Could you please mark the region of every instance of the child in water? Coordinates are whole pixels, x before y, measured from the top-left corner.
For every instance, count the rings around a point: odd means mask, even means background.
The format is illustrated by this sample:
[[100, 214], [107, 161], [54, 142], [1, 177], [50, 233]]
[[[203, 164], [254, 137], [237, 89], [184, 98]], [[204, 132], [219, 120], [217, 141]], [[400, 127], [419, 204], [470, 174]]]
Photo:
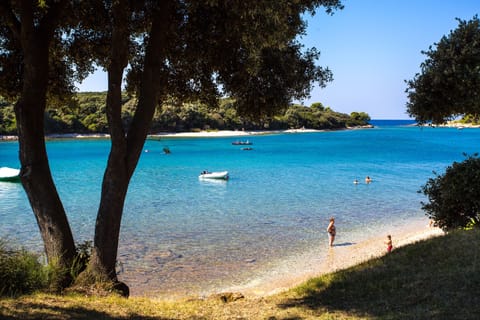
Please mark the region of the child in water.
[[392, 251], [393, 247], [393, 243], [391, 237], [391, 235], [388, 235], [387, 237], [387, 241], [385, 243], [387, 246], [387, 252], [390, 253]]

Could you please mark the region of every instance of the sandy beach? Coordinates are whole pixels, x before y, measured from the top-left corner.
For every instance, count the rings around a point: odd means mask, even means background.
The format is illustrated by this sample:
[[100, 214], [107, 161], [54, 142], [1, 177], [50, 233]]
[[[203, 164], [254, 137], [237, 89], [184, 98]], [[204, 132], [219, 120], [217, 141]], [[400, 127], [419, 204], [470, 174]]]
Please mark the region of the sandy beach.
[[[227, 285], [214, 288], [198, 288], [193, 291], [185, 290], [181, 292], [163, 291], [160, 287], [150, 291], [148, 287], [139, 288], [132, 287], [131, 296], [140, 296], [164, 300], [173, 300], [189, 298], [204, 298], [223, 293], [233, 293], [252, 298], [256, 298], [268, 296], [282, 292], [301, 284], [311, 278], [351, 267], [367, 260], [387, 254], [385, 242], [387, 234], [391, 234], [393, 239], [394, 251], [403, 246], [432, 237], [440, 236], [445, 233], [438, 228], [429, 227], [427, 219], [421, 219], [412, 222], [408, 222], [401, 226], [392, 227], [381, 231], [378, 236], [368, 238], [357, 242], [346, 235], [331, 248], [329, 248], [327, 239], [316, 248], [310, 251], [299, 253], [295, 256], [287, 257], [281, 261], [272, 262], [271, 267], [253, 275], [249, 280], [238, 285]], [[140, 279], [129, 279], [141, 283]]]
[[301, 284], [311, 278], [340, 270], [345, 269], [368, 260], [374, 258], [387, 254], [385, 242], [387, 233], [392, 235], [394, 248], [392, 252], [400, 247], [433, 237], [441, 236], [445, 234], [441, 229], [428, 226], [428, 221], [408, 223], [403, 226], [383, 231], [381, 235], [357, 243], [341, 242], [328, 249], [326, 256], [315, 256], [315, 252], [307, 252], [287, 261], [270, 272], [259, 278], [253, 280], [248, 284], [234, 288], [230, 288], [232, 292], [239, 292], [246, 296], [257, 297], [272, 295], [289, 289]]
[[[170, 132], [150, 134], [149, 133], [148, 138], [174, 137], [185, 138], [223, 137], [237, 137], [250, 136], [274, 134], [291, 133], [298, 133], [321, 132], [326, 130], [302, 129], [289, 129], [287, 130], [275, 130], [253, 131], [227, 130], [209, 131], [187, 132]], [[48, 139], [105, 139], [110, 137], [109, 134], [91, 134], [70, 133], [66, 134], [53, 134], [45, 136]], [[0, 141], [14, 141], [18, 139], [17, 136], [11, 135], [0, 135]]]
[[286, 130], [276, 130], [254, 131], [226, 130], [214, 131], [185, 132], [173, 133], [161, 133], [149, 135], [149, 137], [187, 137], [192, 138], [199, 137], [197, 138], [210, 137], [244, 137], [262, 135], [276, 134], [291, 133], [303, 133], [318, 132], [322, 132], [325, 130], [303, 129], [290, 129]]

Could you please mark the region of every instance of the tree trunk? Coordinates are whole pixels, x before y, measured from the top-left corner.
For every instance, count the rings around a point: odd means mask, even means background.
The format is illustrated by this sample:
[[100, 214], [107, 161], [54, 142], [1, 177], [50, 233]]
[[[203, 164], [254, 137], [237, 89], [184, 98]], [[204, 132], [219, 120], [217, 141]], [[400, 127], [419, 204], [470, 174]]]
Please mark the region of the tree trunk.
[[[107, 114], [112, 142], [109, 158], [102, 186], [102, 194], [97, 219], [95, 232], [94, 247], [89, 269], [91, 271], [105, 274], [110, 280], [117, 281], [115, 265], [117, 256], [120, 228], [125, 198], [128, 190], [128, 185], [136, 167], [153, 117], [159, 93], [159, 85], [161, 77], [162, 54], [161, 49], [165, 44], [166, 27], [169, 23], [169, 7], [162, 2], [163, 7], [155, 18], [151, 28], [149, 42], [147, 46], [141, 86], [138, 98], [138, 105], [130, 128], [126, 137], [122, 128], [121, 113], [121, 87], [122, 73], [126, 65], [126, 61], [123, 56], [126, 52], [125, 42], [128, 37], [127, 30], [122, 27], [122, 23], [116, 23], [112, 40], [111, 64], [108, 69], [109, 75], [109, 91], [107, 97]], [[117, 13], [117, 19], [122, 14]], [[118, 21], [127, 18], [123, 16]]]
[[128, 61], [129, 39], [128, 25], [129, 11], [127, 1], [117, 1], [112, 8], [113, 24], [113, 29], [111, 42], [110, 61], [108, 68], [108, 89], [106, 107], [106, 112], [111, 139], [111, 148], [105, 173], [103, 178], [101, 199], [97, 216], [93, 249], [89, 267], [89, 271], [117, 282], [115, 267], [122, 212], [130, 177], [127, 171], [126, 154], [126, 141], [121, 118], [122, 96], [122, 87], [123, 73]]
[[[75, 246], [72, 233], [62, 204], [51, 175], [45, 143], [44, 134], [44, 115], [46, 104], [49, 64], [49, 44], [53, 36], [53, 32], [49, 28], [33, 27], [33, 18], [32, 9], [28, 4], [32, 5], [30, 1], [26, 1], [22, 17], [21, 39], [24, 57], [23, 87], [20, 98], [15, 105], [19, 144], [19, 155], [21, 166], [21, 180], [36, 218], [43, 240], [48, 261], [61, 267], [69, 267], [75, 254]], [[59, 284], [63, 286], [68, 285], [69, 278], [61, 278]], [[69, 276], [65, 272], [64, 276]]]

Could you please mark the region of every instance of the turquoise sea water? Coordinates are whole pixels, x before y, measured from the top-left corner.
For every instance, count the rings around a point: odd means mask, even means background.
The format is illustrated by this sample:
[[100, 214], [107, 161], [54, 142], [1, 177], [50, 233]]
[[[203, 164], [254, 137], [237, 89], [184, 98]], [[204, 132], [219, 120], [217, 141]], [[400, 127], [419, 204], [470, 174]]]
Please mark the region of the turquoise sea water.
[[[419, 202], [425, 198], [416, 192], [436, 170], [439, 174], [454, 161], [462, 161], [464, 152], [470, 154], [479, 151], [480, 129], [426, 128], [407, 126], [405, 121], [372, 121], [377, 126], [372, 129], [308, 133], [249, 136], [253, 150], [247, 151], [231, 144], [238, 137], [216, 138], [164, 138], [147, 141], [128, 193], [123, 217], [118, 262], [119, 277], [129, 284], [134, 294], [149, 291], [165, 294], [182, 293], [199, 294], [240, 285], [253, 279], [258, 275], [299, 254], [317, 248], [320, 256], [327, 245], [325, 230], [330, 216], [336, 216], [338, 245], [359, 242], [383, 230], [411, 221], [419, 221], [425, 218]], [[92, 240], [103, 174], [109, 149], [109, 140], [51, 140], [47, 144], [53, 176], [68, 215], [76, 241]], [[42, 252], [42, 243], [36, 223], [21, 185], [0, 182], [0, 237], [13, 240], [29, 249]], [[14, 142], [0, 142], [0, 166], [18, 167], [18, 144]], [[213, 171], [229, 170], [231, 178], [228, 182], [202, 181], [198, 179], [199, 172], [206, 169]], [[367, 174], [374, 180], [369, 186], [363, 182]], [[161, 150], [166, 146], [173, 152], [167, 156]], [[353, 179], [358, 179], [361, 183], [354, 186]]]

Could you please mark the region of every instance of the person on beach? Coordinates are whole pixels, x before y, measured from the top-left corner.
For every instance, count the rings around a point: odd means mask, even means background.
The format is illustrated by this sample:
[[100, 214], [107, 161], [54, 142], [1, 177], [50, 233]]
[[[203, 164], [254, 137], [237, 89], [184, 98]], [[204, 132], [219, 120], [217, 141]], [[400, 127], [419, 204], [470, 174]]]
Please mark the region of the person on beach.
[[336, 228], [334, 224], [335, 221], [333, 217], [331, 217], [330, 220], [329, 224], [327, 228], [327, 231], [329, 235], [329, 246], [332, 248], [336, 233]]
[[391, 237], [391, 235], [388, 235], [387, 237], [387, 241], [385, 241], [385, 243], [387, 246], [387, 252], [390, 253], [392, 251], [393, 247], [393, 243]]

